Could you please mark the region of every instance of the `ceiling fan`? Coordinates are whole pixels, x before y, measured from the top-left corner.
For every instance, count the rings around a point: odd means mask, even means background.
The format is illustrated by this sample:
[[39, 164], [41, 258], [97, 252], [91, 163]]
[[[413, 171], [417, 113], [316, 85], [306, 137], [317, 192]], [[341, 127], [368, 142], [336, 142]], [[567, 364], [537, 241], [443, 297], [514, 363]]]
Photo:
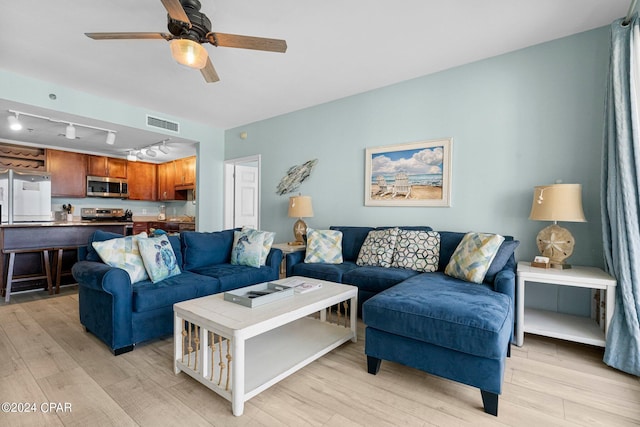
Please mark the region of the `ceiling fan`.
[[200, 69], [205, 80], [209, 83], [220, 81], [219, 77], [202, 44], [209, 43], [215, 46], [249, 49], [285, 53], [288, 46], [284, 40], [211, 32], [211, 22], [205, 14], [200, 12], [201, 4], [199, 0], [160, 0], [168, 13], [168, 22], [167, 27], [170, 33], [126, 32], [96, 33], [84, 33], [90, 38], [97, 40], [130, 39], [163, 39], [170, 42], [172, 55], [177, 62], [190, 67]]

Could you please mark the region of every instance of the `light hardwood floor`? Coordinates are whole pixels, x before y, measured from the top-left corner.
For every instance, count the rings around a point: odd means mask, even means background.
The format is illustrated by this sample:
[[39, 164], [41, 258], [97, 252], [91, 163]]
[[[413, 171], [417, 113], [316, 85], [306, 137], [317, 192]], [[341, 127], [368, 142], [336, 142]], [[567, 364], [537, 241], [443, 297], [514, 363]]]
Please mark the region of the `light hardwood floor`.
[[[384, 361], [377, 376], [367, 374], [364, 352], [364, 327], [360, 321], [358, 342], [345, 344], [247, 402], [243, 417], [233, 417], [229, 403], [183, 373], [174, 376], [172, 368], [172, 338], [160, 340], [137, 346], [134, 351], [115, 357], [95, 337], [85, 332], [78, 319], [77, 292], [73, 288], [63, 290], [62, 295], [50, 298], [34, 294], [14, 295], [11, 304], [0, 304], [0, 402], [35, 403], [35, 413], [0, 413], [0, 426], [303, 426], [479, 426], [620, 426], [640, 424], [640, 380], [603, 365], [603, 349], [528, 335], [522, 348], [514, 347], [507, 365], [498, 418], [483, 413], [479, 390]], [[51, 409], [48, 402], [61, 405]], [[65, 412], [65, 403], [72, 408]]]

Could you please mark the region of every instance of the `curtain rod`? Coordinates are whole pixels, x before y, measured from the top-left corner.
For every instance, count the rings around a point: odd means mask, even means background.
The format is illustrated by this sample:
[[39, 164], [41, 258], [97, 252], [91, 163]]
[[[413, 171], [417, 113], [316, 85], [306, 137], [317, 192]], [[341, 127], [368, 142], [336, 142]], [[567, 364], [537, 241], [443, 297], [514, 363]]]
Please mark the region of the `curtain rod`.
[[628, 25], [630, 21], [632, 15], [634, 11], [636, 6], [637, 0], [632, 0], [629, 7], [628, 12], [625, 19], [624, 19], [622, 24], [624, 25]]

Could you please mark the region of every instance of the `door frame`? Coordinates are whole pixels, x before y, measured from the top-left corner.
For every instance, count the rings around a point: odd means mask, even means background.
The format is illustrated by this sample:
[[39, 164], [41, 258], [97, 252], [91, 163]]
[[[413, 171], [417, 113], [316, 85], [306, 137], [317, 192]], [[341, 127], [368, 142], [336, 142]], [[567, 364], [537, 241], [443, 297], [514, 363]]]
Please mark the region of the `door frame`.
[[224, 160], [224, 176], [223, 180], [224, 196], [224, 203], [223, 208], [224, 214], [223, 219], [224, 229], [229, 229], [234, 228], [234, 213], [235, 205], [234, 201], [235, 195], [235, 166], [238, 164], [257, 163], [258, 189], [257, 214], [258, 216], [258, 229], [260, 228], [261, 218], [261, 154], [232, 159]]

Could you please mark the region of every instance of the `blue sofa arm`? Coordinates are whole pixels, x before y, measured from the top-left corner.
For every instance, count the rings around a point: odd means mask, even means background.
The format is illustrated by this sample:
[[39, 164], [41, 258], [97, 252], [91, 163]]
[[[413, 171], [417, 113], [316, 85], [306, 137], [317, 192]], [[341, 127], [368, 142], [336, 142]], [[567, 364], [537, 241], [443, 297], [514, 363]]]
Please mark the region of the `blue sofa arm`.
[[79, 299], [80, 319], [85, 328], [108, 344], [114, 354], [119, 354], [132, 348], [133, 344], [132, 315], [133, 297], [132, 286], [129, 274], [123, 269], [112, 267], [100, 262], [88, 261], [78, 261], [72, 268], [72, 273], [79, 286]]
[[283, 254], [281, 250], [276, 248], [271, 248], [269, 253], [266, 259], [265, 266], [272, 268], [276, 273], [275, 278], [270, 280], [277, 280], [279, 275], [280, 267], [283, 257]]
[[294, 265], [304, 262], [305, 256], [306, 251], [297, 251], [295, 252], [291, 252], [286, 255], [286, 277], [289, 277], [293, 275], [292, 269]]

